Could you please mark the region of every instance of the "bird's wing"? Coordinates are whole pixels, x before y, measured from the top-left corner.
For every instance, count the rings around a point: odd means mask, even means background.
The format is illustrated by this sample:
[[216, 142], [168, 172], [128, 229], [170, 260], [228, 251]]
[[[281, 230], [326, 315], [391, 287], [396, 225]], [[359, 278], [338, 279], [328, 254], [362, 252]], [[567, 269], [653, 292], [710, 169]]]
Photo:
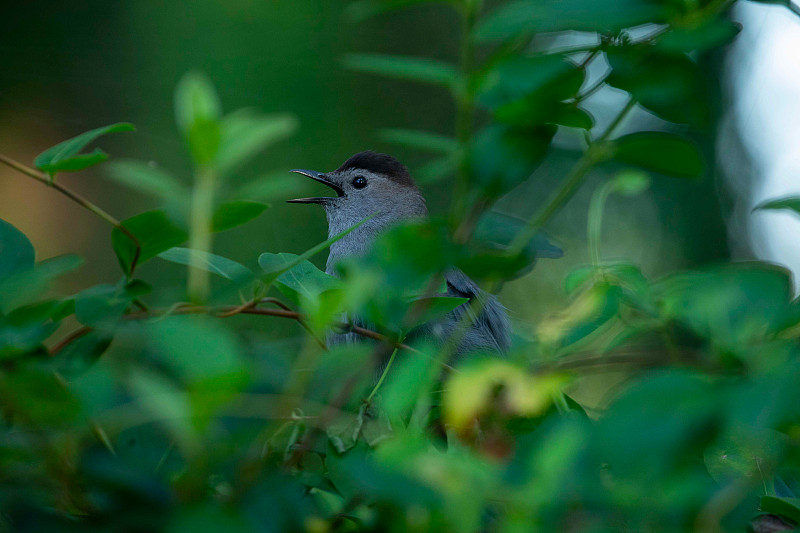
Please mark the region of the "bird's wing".
[[452, 269], [445, 274], [448, 295], [470, 299], [470, 301], [461, 305], [453, 312], [457, 320], [461, 319], [465, 313], [471, 313], [470, 304], [475, 297], [485, 298], [485, 305], [477, 316], [470, 316], [473, 326], [474, 333], [480, 337], [477, 341], [478, 345], [484, 344], [483, 348], [493, 348], [502, 353], [508, 350], [510, 346], [510, 327], [506, 311], [494, 295], [482, 291], [471, 279], [458, 269]]

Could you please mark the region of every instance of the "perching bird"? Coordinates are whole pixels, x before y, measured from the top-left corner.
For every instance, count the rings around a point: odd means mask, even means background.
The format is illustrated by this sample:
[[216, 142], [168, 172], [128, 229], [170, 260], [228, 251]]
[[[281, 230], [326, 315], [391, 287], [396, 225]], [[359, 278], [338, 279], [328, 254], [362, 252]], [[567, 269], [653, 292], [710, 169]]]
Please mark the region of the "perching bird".
[[[373, 217], [340, 240], [331, 245], [326, 270], [328, 274], [336, 275], [335, 266], [343, 259], [364, 254], [382, 231], [402, 221], [427, 217], [426, 203], [406, 167], [392, 156], [368, 151], [355, 154], [334, 171], [323, 173], [307, 170], [292, 170], [328, 186], [336, 192], [336, 197], [318, 197], [289, 200], [290, 203], [313, 203], [322, 205], [327, 216], [330, 237], [339, 234], [375, 212]], [[504, 309], [494, 296], [484, 292], [467, 276], [458, 269], [450, 269], [445, 275], [448, 296], [463, 297], [472, 300], [478, 296], [486, 300], [481, 313], [471, 319], [471, 324], [455, 350], [454, 359], [472, 352], [491, 352], [502, 355], [510, 346], [509, 321]], [[470, 302], [466, 302], [440, 320], [417, 329], [415, 335], [434, 336], [441, 342], [446, 342], [469, 309]], [[337, 335], [332, 342], [354, 342], [359, 338], [351, 333]], [[357, 317], [352, 320], [359, 325], [370, 326], [360, 323]]]

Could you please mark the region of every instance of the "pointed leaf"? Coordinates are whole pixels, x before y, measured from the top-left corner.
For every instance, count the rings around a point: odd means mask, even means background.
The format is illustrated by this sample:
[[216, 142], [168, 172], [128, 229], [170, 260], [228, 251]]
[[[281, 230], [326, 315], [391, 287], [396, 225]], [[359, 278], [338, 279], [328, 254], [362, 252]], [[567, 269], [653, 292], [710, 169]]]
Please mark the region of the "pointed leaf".
[[180, 81], [175, 92], [175, 104], [176, 122], [188, 144], [194, 160], [197, 165], [206, 165], [212, 162], [219, 150], [221, 137], [221, 128], [220, 123], [221, 107], [215, 90], [209, 79], [204, 75], [198, 72], [188, 72]]
[[298, 192], [305, 188], [307, 182], [296, 179], [296, 175], [288, 173], [284, 172], [265, 175], [257, 178], [243, 185], [235, 190], [230, 196], [236, 198], [244, 198], [255, 201], [266, 200], [272, 200], [278, 198], [284, 198], [288, 196], [303, 196]]
[[185, 197], [188, 193], [187, 188], [169, 173], [155, 165], [137, 161], [121, 161], [110, 164], [108, 176], [116, 181], [128, 187], [150, 195], [169, 200]]
[[458, 148], [458, 141], [454, 138], [430, 132], [406, 129], [382, 129], [379, 134], [381, 138], [389, 142], [422, 150], [436, 153], [451, 154], [455, 152]]
[[[230, 280], [250, 278], [254, 275], [251, 270], [237, 262], [227, 258], [217, 255], [187, 248], [173, 247], [157, 255], [161, 258], [168, 261], [184, 265], [189, 265], [201, 267], [210, 272]], [[200, 263], [196, 260], [201, 259]]]
[[414, 304], [421, 301], [424, 311], [411, 327], [432, 322], [447, 315], [455, 309], [465, 303], [469, 302], [469, 298], [442, 296], [434, 296], [436, 297], [419, 298], [414, 301]]
[[75, 315], [78, 321], [85, 325], [93, 327], [112, 326], [122, 317], [136, 295], [136, 284], [129, 290], [127, 281], [124, 279], [116, 284], [103, 284], [92, 287], [81, 292], [75, 297]]
[[376, 215], [372, 214], [353, 226], [311, 248], [302, 254], [297, 256], [288, 263], [283, 260], [279, 255], [294, 255], [292, 254], [282, 254], [264, 253], [260, 255], [258, 261], [261, 268], [265, 271], [266, 275], [262, 277], [262, 281], [268, 283], [275, 279], [283, 273], [320, 252], [328, 248], [335, 242], [339, 240], [362, 225]]
[[344, 62], [345, 66], [353, 70], [402, 79], [454, 88], [460, 79], [460, 74], [455, 66], [441, 61], [427, 58], [372, 54], [350, 54], [345, 57]]
[[489, 199], [501, 196], [529, 178], [533, 172], [542, 162], [557, 128], [553, 126], [543, 126], [534, 130], [522, 131], [495, 124], [486, 128], [474, 137], [470, 150], [468, 164], [475, 184]]
[[12, 275], [20, 272], [33, 269], [35, 260], [35, 252], [32, 244], [24, 234], [11, 224], [1, 219], [0, 220], [0, 281]]
[[214, 213], [212, 223], [212, 231], [215, 232], [225, 231], [246, 223], [256, 218], [268, 208], [267, 204], [257, 202], [241, 200], [224, 203], [217, 208]]
[[[305, 260], [296, 264], [281, 274], [276, 280], [277, 287], [296, 304], [302, 303], [304, 299], [314, 301], [322, 292], [341, 286], [341, 281], [323, 272], [309, 261]], [[279, 254], [263, 254], [259, 259], [260, 263], [274, 268], [283, 268], [296, 262], [299, 257], [293, 254], [281, 253]]]
[[517, 0], [503, 4], [485, 17], [474, 33], [474, 37], [479, 41], [492, 41], [505, 40], [523, 34], [572, 30], [598, 32], [616, 32], [624, 28], [662, 20], [664, 9], [656, 2], [644, 0], [560, 0], [556, 2], [548, 0]]
[[221, 124], [221, 142], [215, 162], [215, 166], [220, 173], [225, 174], [238, 165], [246, 161], [268, 146], [293, 134], [298, 129], [298, 121], [293, 115], [277, 115], [263, 116], [255, 114], [249, 110], [241, 110], [225, 117]]
[[19, 271], [0, 281], [0, 312], [5, 313], [22, 306], [30, 304], [39, 299], [57, 277], [76, 269], [83, 264], [83, 259], [76, 255], [63, 255], [41, 261], [32, 269]]
[[800, 197], [796, 196], [791, 197], [786, 197], [767, 201], [758, 205], [755, 209], [774, 210], [788, 209], [792, 211], [796, 214], [800, 214]]
[[35, 166], [41, 170], [51, 174], [61, 171], [72, 171], [81, 170], [105, 160], [109, 157], [101, 151], [97, 150], [89, 154], [78, 154], [82, 149], [99, 137], [109, 133], [125, 131], [135, 131], [135, 127], [129, 123], [116, 123], [111, 125], [98, 128], [84, 133], [50, 148], [37, 156], [34, 161]]
[[643, 168], [655, 172], [678, 177], [693, 178], [701, 177], [704, 171], [704, 165], [703, 160], [697, 148], [685, 138], [674, 134], [659, 132], [638, 132], [621, 137], [615, 141], [616, 148], [615, 158], [619, 161]]
[[478, 90], [480, 102], [491, 109], [528, 97], [529, 97], [546, 109], [552, 102], [562, 101], [575, 95], [583, 83], [586, 75], [584, 69], [579, 68], [569, 60], [559, 55], [531, 56], [514, 57], [493, 65], [482, 79]]
[[[188, 239], [188, 232], [174, 223], [163, 210], [153, 210], [131, 217], [121, 223], [127, 229], [138, 239], [141, 250], [136, 264], [140, 264], [168, 249], [181, 244]], [[134, 244], [128, 236], [115, 227], [111, 232], [112, 245], [124, 273], [128, 273], [135, 256], [136, 249]]]
[[762, 496], [760, 503], [761, 511], [787, 518], [794, 523], [800, 523], [800, 498], [782, 498], [770, 496]]

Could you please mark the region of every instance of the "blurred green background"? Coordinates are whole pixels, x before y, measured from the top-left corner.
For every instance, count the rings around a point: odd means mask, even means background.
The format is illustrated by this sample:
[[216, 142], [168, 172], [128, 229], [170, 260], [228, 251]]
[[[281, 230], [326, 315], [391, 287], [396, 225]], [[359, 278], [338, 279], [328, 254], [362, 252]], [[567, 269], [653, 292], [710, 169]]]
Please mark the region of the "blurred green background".
[[[348, 16], [348, 2], [336, 0], [204, 1], [188, 3], [142, 1], [108, 2], [64, 2], [43, 8], [39, 3], [21, 3], [0, 22], [0, 49], [4, 59], [0, 79], [0, 151], [28, 164], [43, 149], [91, 128], [119, 121], [132, 121], [139, 131], [107, 137], [99, 144], [116, 159], [152, 160], [189, 181], [191, 165], [174, 123], [173, 90], [181, 75], [194, 68], [207, 74], [216, 86], [226, 112], [249, 106], [263, 112], [290, 112], [300, 119], [298, 134], [268, 149], [233, 178], [238, 183], [278, 179], [287, 185], [266, 199], [273, 207], [252, 223], [217, 237], [214, 251], [253, 267], [260, 251], [301, 252], [324, 238], [327, 226], [320, 208], [284, 204], [283, 200], [311, 192], [314, 187], [285, 172], [292, 168], [333, 169], [354, 152], [367, 149], [391, 152], [417, 173], [427, 159], [424, 154], [380, 141], [378, 128], [413, 128], [453, 134], [453, 100], [440, 89], [348, 71], [341, 60], [345, 53], [362, 52], [426, 56], [456, 61], [459, 30], [457, 17], [445, 6], [417, 6], [357, 23]], [[631, 259], [652, 276], [725, 258], [729, 254], [719, 201], [708, 201], [718, 194], [713, 177], [702, 182], [661, 178], [637, 201], [612, 197], [605, 219], [604, 256]], [[74, 251], [88, 259], [82, 270], [66, 278], [66, 291], [77, 291], [97, 281], [115, 282], [119, 276], [104, 223], [48, 189], [4, 167], [0, 168], [0, 214], [31, 237], [41, 258]], [[565, 251], [564, 259], [542, 261], [531, 274], [504, 287], [501, 297], [523, 335], [541, 317], [564, 306], [562, 279], [573, 265], [588, 262], [585, 242], [586, 208], [601, 169], [549, 227], [550, 234]], [[566, 172], [578, 152], [576, 140], [560, 132], [553, 155], [529, 181], [500, 201], [496, 209], [518, 216], [529, 217]], [[59, 178], [121, 219], [157, 206], [157, 202], [105, 179], [106, 166]], [[420, 183], [432, 214], [444, 214], [450, 200], [450, 177], [435, 183]], [[618, 107], [621, 96], [610, 88], [600, 91], [590, 103], [602, 129], [605, 109]], [[141, 277], [183, 277], [185, 268], [154, 260], [142, 268]], [[721, 54], [702, 60], [709, 90], [718, 92]], [[658, 120], [639, 110], [629, 122]], [[712, 146], [704, 148], [714, 168]]]

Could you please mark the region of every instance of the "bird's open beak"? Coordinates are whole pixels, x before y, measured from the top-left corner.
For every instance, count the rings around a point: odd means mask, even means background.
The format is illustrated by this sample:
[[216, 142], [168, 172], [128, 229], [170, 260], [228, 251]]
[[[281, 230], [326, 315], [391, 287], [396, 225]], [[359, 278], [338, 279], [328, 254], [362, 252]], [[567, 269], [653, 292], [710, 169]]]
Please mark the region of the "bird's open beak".
[[[296, 169], [291, 171], [308, 177], [314, 180], [324, 184], [333, 189], [336, 193], [338, 198], [344, 196], [344, 192], [341, 187], [326, 178], [324, 174], [314, 171], [308, 170]], [[302, 198], [287, 200], [288, 203], [316, 203], [321, 204], [333, 199], [332, 197], [311, 197], [307, 198]]]

